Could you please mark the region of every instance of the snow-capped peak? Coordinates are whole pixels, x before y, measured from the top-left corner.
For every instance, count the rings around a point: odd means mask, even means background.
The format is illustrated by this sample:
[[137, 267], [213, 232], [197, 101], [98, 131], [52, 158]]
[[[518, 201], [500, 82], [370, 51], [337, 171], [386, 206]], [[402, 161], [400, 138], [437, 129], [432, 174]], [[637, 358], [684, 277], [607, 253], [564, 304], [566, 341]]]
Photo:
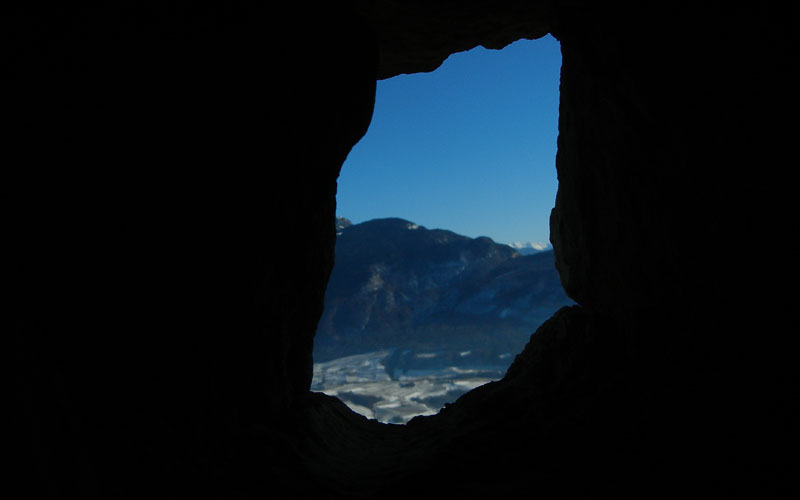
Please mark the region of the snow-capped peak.
[[551, 244], [548, 242], [513, 242], [508, 244], [508, 245], [516, 250], [521, 254], [525, 255], [529, 254], [536, 253], [548, 250], [552, 248]]
[[345, 228], [352, 226], [352, 222], [348, 219], [344, 217], [337, 216], [335, 222], [335, 227], [337, 236], [340, 235]]

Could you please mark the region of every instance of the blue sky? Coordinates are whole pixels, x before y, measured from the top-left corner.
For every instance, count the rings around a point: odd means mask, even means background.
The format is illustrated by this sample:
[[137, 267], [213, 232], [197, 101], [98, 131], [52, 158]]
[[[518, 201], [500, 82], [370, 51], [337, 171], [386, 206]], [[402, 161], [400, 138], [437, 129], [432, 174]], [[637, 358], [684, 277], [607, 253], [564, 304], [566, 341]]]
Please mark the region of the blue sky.
[[557, 184], [555, 166], [558, 107], [558, 89], [561, 60], [559, 43], [549, 35], [539, 40], [520, 40], [499, 51], [480, 47], [450, 56], [435, 72], [400, 76], [378, 82], [375, 108], [371, 124], [364, 138], [354, 147], [344, 164], [338, 181], [337, 214], [357, 223], [380, 217], [400, 217], [427, 227], [446, 229], [471, 237], [488, 236], [498, 242], [526, 241], [545, 242], [549, 239], [549, 215], [554, 203]]

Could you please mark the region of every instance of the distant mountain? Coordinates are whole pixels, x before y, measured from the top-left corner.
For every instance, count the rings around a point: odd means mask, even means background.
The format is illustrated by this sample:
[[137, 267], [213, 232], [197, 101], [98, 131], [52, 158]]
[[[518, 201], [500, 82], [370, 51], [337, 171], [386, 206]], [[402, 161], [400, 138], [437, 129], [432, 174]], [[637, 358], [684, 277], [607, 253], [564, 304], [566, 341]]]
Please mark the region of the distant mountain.
[[522, 255], [529, 255], [546, 251], [552, 251], [552, 246], [549, 242], [545, 243], [535, 242], [513, 242], [508, 244], [511, 247], [518, 251]]
[[508, 245], [496, 243], [485, 236], [474, 239], [444, 230], [431, 230], [404, 219], [391, 218], [373, 220], [353, 225], [338, 220], [335, 264], [325, 296], [325, 308], [316, 333], [314, 352], [315, 363], [386, 348], [397, 354], [386, 359], [386, 364], [401, 363], [413, 352], [428, 354], [410, 357], [419, 360], [436, 358], [459, 362], [497, 364], [497, 359], [507, 359], [521, 350], [532, 332], [558, 308], [573, 303], [564, 293], [554, 266], [552, 250], [525, 256]]
[[341, 216], [337, 216], [335, 222], [335, 228], [337, 235], [341, 234], [342, 230], [352, 225], [351, 221]]

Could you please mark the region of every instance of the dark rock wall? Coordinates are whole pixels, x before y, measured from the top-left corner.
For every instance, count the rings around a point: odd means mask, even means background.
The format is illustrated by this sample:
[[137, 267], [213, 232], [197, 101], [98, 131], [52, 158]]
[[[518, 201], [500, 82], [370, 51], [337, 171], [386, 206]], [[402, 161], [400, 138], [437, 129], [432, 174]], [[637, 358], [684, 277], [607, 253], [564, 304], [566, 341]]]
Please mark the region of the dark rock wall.
[[661, 10], [640, 7], [608, 12], [563, 8], [557, 29], [563, 52], [558, 160], [559, 192], [551, 224], [557, 244], [559, 267], [566, 289], [584, 306], [612, 312], [684, 302], [713, 301], [730, 292], [740, 274], [728, 267], [744, 253], [759, 251], [758, 236], [745, 230], [765, 223], [761, 204], [748, 201], [761, 198], [772, 183], [768, 176], [751, 175], [755, 167], [781, 164], [782, 128], [771, 119], [786, 102], [785, 49], [779, 40], [788, 34], [778, 11], [767, 7], [755, 11], [720, 8], [684, 9], [677, 7]]
[[[788, 273], [794, 276], [791, 251], [767, 236], [785, 234], [788, 193], [774, 182], [791, 153], [781, 109], [792, 104], [787, 62], [788, 21], [773, 4], [751, 9], [715, 6], [657, 8], [606, 6], [580, 9], [562, 8], [552, 32], [560, 39], [563, 54], [558, 157], [559, 192], [550, 222], [558, 269], [566, 292], [588, 311], [615, 318], [618, 330], [628, 336], [625, 361], [630, 395], [624, 406], [642, 416], [628, 426], [643, 448], [635, 452], [652, 460], [657, 453], [681, 456], [681, 464], [660, 463], [661, 470], [678, 470], [712, 492], [763, 487], [764, 477], [777, 487], [786, 469], [780, 462], [753, 458], [771, 456], [768, 443], [781, 441], [788, 427], [776, 425], [788, 411], [785, 401], [791, 362], [784, 357], [788, 318], [779, 311], [792, 301], [766, 262], [784, 262]], [[660, 470], [641, 473], [660, 478]]]
[[[3, 6], [3, 145], [9, 330], [14, 332], [12, 476], [32, 492], [130, 494], [157, 491], [263, 496], [281, 487], [345, 497], [451, 493], [467, 497], [505, 491], [596, 493], [685, 492], [692, 481], [703, 494], [768, 493], [785, 485], [787, 466], [778, 453], [789, 432], [790, 373], [786, 325], [792, 298], [777, 286], [794, 283], [792, 186], [788, 180], [792, 143], [785, 116], [794, 116], [790, 8], [768, 2], [741, 8], [707, 2], [650, 6], [617, 2], [363, 2], [320, 8], [178, 1], [77, 7]], [[469, 393], [441, 415], [400, 428], [365, 422], [331, 398], [309, 394], [312, 340], [333, 258], [336, 176], [343, 160], [370, 123], [376, 77], [434, 69], [448, 54], [481, 44], [494, 47], [550, 31], [560, 39], [563, 53], [558, 171], [560, 187], [551, 223], [561, 282], [580, 306], [563, 311], [535, 335], [502, 382]]]
[[493, 49], [500, 49], [521, 38], [534, 39], [544, 36], [548, 33], [554, 7], [553, 2], [545, 0], [503, 0], [492, 2], [481, 0], [450, 0], [431, 2], [420, 0], [385, 0], [378, 2], [367, 0], [353, 0], [354, 8], [375, 34], [380, 51], [377, 73], [379, 79], [389, 78], [400, 74], [433, 71], [451, 54], [471, 49], [479, 45]]
[[[678, 6], [653, 10], [643, 7], [599, 11], [563, 9], [554, 31], [561, 40], [563, 56], [558, 159], [559, 191], [550, 222], [558, 268], [567, 293], [587, 310], [613, 316], [627, 334], [632, 365], [660, 401], [653, 401], [654, 412], [674, 416], [671, 443], [682, 443], [702, 454], [736, 462], [730, 469], [755, 470], [763, 465], [751, 457], [766, 454], [766, 442], [782, 440], [778, 426], [756, 438], [754, 422], [778, 418], [792, 362], [784, 358], [788, 317], [781, 312], [793, 300], [767, 262], [776, 262], [789, 275], [795, 276], [792, 251], [779, 241], [785, 230], [789, 186], [776, 181], [791, 153], [791, 140], [781, 116], [792, 105], [786, 41], [791, 31], [784, 12], [772, 4], [750, 9], [704, 5], [694, 10]], [[673, 407], [692, 406], [695, 416], [675, 415]]]
[[296, 8], [257, 6], [251, 2], [120, 2], [111, 6], [3, 8], [3, 55], [4, 191], [11, 225], [5, 229], [4, 244], [10, 248], [8, 287], [15, 336], [17, 435], [23, 450], [16, 460], [24, 486], [64, 496], [78, 492], [129, 493], [163, 488], [203, 492], [216, 483], [224, 491], [255, 487], [230, 478], [243, 473], [242, 458], [262, 469], [278, 447], [261, 444], [260, 460], [249, 452], [254, 424], [274, 428], [310, 386], [312, 340], [333, 258], [336, 175], [348, 151], [367, 129], [374, 98], [376, 53], [369, 34], [340, 10], [308, 14]]

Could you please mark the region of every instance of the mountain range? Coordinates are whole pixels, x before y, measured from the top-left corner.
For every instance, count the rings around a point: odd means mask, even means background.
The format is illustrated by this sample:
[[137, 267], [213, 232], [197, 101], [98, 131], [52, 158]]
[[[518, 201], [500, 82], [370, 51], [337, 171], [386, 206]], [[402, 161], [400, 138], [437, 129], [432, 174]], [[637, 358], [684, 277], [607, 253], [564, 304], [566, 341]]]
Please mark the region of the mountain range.
[[471, 238], [441, 229], [430, 229], [400, 218], [376, 219], [357, 224], [340, 217], [336, 226], [337, 236], [334, 266], [325, 296], [325, 308], [315, 335], [314, 362], [325, 362], [341, 357], [387, 349], [393, 353], [384, 362], [390, 374], [393, 368], [418, 368], [427, 363], [483, 365], [508, 364], [524, 346], [533, 331], [557, 309], [573, 303], [565, 294], [554, 266], [552, 248], [526, 255], [509, 245], [497, 243], [487, 237]]
[[545, 251], [552, 251], [552, 246], [549, 242], [545, 243], [537, 242], [513, 242], [508, 244], [511, 247], [518, 251], [522, 255], [529, 255]]

